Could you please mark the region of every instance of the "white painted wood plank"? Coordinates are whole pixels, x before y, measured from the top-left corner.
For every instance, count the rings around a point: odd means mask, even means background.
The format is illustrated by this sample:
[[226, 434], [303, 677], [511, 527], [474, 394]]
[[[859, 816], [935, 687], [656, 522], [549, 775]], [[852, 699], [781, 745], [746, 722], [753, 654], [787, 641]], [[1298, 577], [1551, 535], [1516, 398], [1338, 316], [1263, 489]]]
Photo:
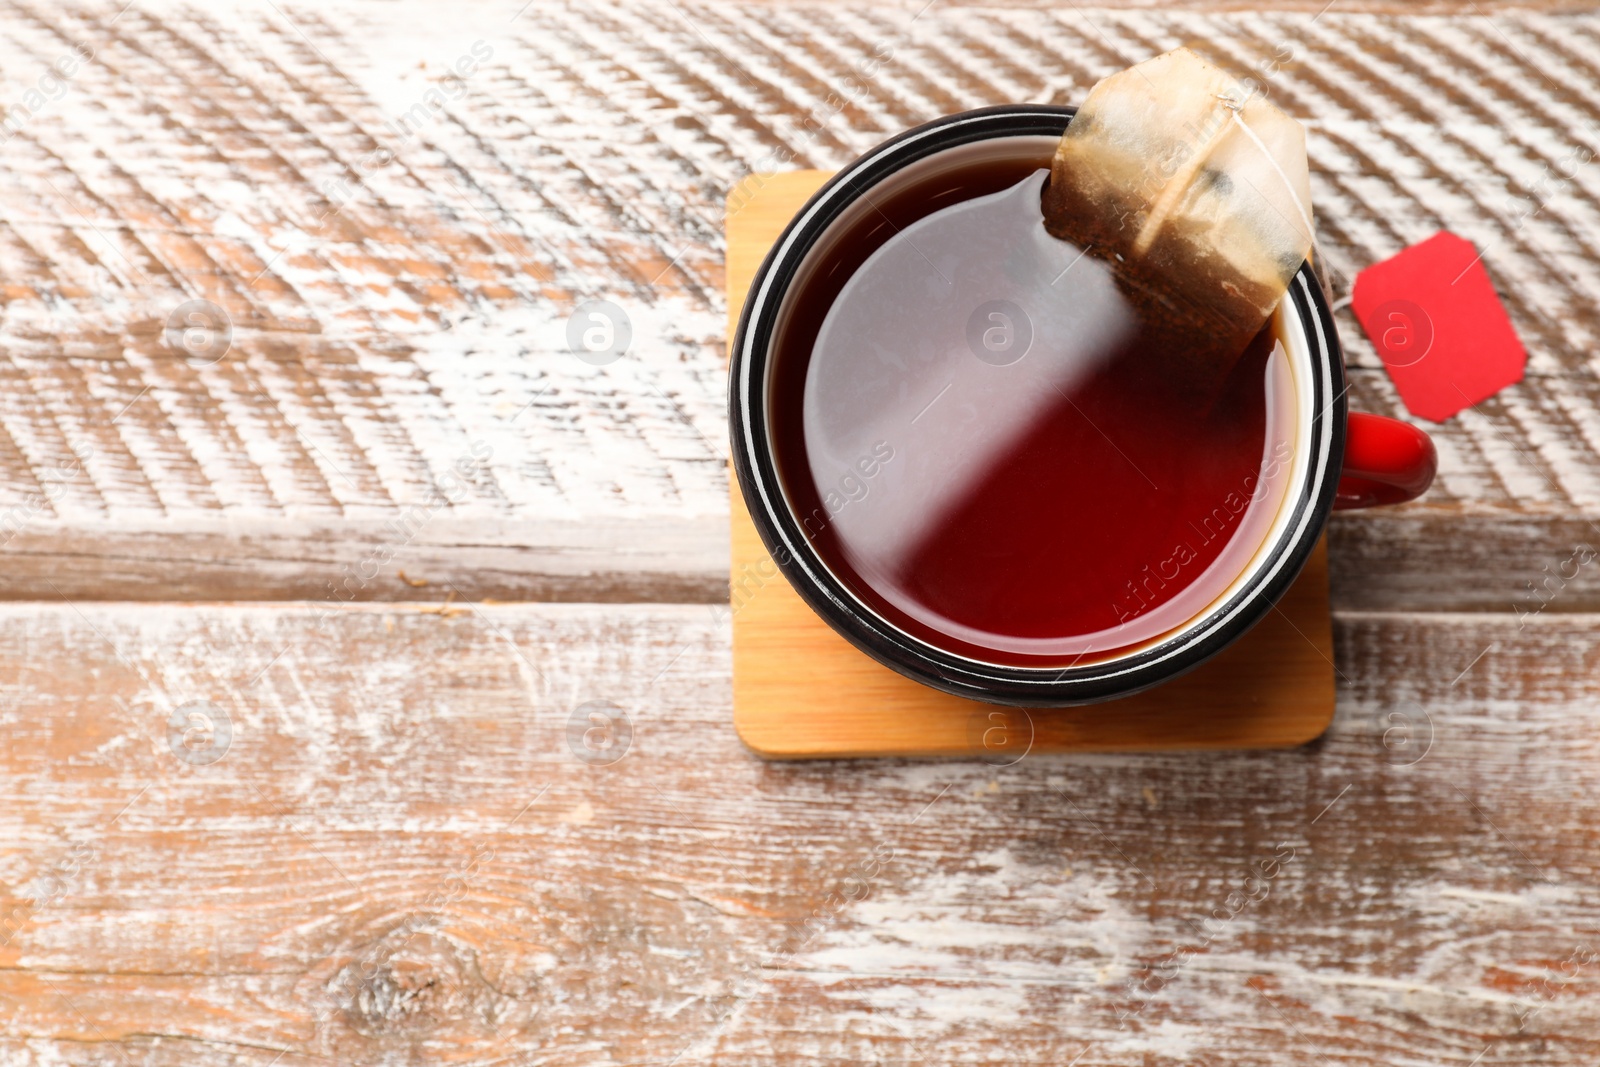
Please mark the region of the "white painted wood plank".
[[[1033, 758], [1003, 769], [976, 762], [765, 764], [741, 749], [730, 726], [727, 637], [705, 607], [479, 606], [438, 615], [407, 604], [323, 612], [305, 606], [55, 605], [0, 608], [0, 719], [7, 737], [0, 787], [0, 923], [0, 1042], [7, 1064], [300, 1062], [534, 1064], [734, 1061], [753, 1064], [987, 1062], [1151, 1063], [1471, 1062], [1592, 1064], [1597, 1022], [1595, 944], [1597, 742], [1592, 719], [1598, 617], [1345, 614], [1337, 622], [1340, 713], [1323, 741], [1289, 752]], [[608, 701], [632, 724], [626, 752], [606, 766], [575, 757], [615, 755], [575, 709]], [[203, 763], [217, 735], [199, 715], [228, 716], [232, 739], [218, 760]]]
[[[13, 118], [0, 194], [0, 523], [25, 522], [91, 556], [104, 595], [147, 596], [106, 529], [138, 530], [163, 581], [186, 593], [214, 580], [213, 558], [239, 573], [214, 595], [298, 595], [333, 578], [320, 562], [293, 571], [249, 546], [300, 523], [308, 542], [331, 524], [387, 521], [448, 491], [454, 464], [482, 454], [467, 494], [453, 496], [440, 530], [527, 524], [529, 543], [501, 595], [562, 585], [538, 549], [549, 530], [722, 522], [726, 509], [721, 218], [725, 191], [753, 167], [841, 164], [882, 137], [950, 110], [1020, 98], [1078, 100], [1097, 77], [1158, 49], [1189, 41], [1245, 71], [1289, 50], [1270, 90], [1308, 125], [1323, 246], [1340, 279], [1445, 225], [1475, 240], [1530, 350], [1530, 380], [1439, 430], [1443, 469], [1430, 503], [1480, 517], [1600, 514], [1600, 426], [1590, 353], [1600, 300], [1598, 179], [1585, 167], [1555, 186], [1540, 176], [1593, 137], [1600, 114], [1600, 21], [1593, 15], [1481, 8], [1459, 16], [1278, 12], [932, 7], [859, 11], [836, 5], [531, 4], [524, 12], [418, 1], [400, 9], [342, 0], [322, 9], [242, 1], [214, 11], [185, 4], [6, 6], [0, 18], [8, 49], [0, 90]], [[567, 315], [591, 297], [623, 307], [634, 331], [627, 356], [591, 367], [566, 350]], [[232, 320], [231, 345], [219, 360], [173, 348], [163, 327], [179, 304], [211, 300]], [[1361, 403], [1391, 412], [1399, 405], [1349, 314], [1341, 317]], [[701, 590], [712, 580], [701, 545], [658, 563]], [[36, 596], [32, 579], [0, 583], [0, 596]], [[62, 57], [72, 75], [30, 97]], [[193, 529], [226, 529], [196, 550]], [[873, 76], [845, 81], [874, 55]], [[841, 106], [838, 85], [861, 85]]]

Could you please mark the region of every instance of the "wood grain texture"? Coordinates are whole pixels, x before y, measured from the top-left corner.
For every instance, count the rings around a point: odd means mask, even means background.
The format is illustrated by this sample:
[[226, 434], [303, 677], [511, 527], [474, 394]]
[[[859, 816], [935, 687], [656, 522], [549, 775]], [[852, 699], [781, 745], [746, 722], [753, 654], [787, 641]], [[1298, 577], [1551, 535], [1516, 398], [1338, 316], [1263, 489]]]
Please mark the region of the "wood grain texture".
[[[576, 552], [600, 599], [715, 598], [726, 509], [721, 216], [726, 193], [753, 170], [838, 166], [888, 135], [951, 110], [1013, 100], [1078, 100], [1101, 75], [1181, 42], [1264, 79], [1272, 96], [1307, 124], [1322, 245], [1342, 291], [1358, 269], [1446, 226], [1475, 241], [1530, 351], [1529, 379], [1437, 430], [1440, 483], [1409, 515], [1459, 515], [1471, 523], [1565, 523], [1600, 510], [1600, 389], [1590, 362], [1600, 310], [1600, 180], [1586, 163], [1600, 114], [1600, 17], [1551, 5], [1357, 9], [1267, 11], [933, 6], [534, 3], [522, 11], [420, 0], [395, 8], [346, 0], [318, 8], [256, 0], [212, 8], [176, 3], [0, 5], [7, 168], [0, 195], [0, 524], [8, 557], [0, 597], [40, 597], [45, 576], [69, 595], [299, 597], [336, 580], [344, 563], [311, 550], [330, 524], [358, 531], [358, 554], [406, 510], [442, 504], [431, 527], [440, 544], [478, 545], [476, 528], [506, 530], [509, 551], [482, 570], [481, 595], [571, 597]], [[611, 300], [630, 318], [634, 340], [623, 359], [591, 367], [567, 350], [567, 317], [588, 299]], [[1357, 405], [1390, 414], [1401, 408], [1369, 345], [1342, 312]], [[191, 300], [213, 301], [231, 321], [230, 347], [193, 354], [167, 320]], [[1332, 543], [1336, 598], [1367, 557], [1344, 558], [1345, 544], [1390, 544], [1389, 516], [1341, 517]], [[632, 555], [661, 521], [698, 523], [710, 545], [674, 538], [645, 566]], [[449, 471], [476, 448], [487, 455], [459, 488]], [[390, 569], [362, 598], [404, 595]], [[1403, 571], [1397, 589], [1427, 582], [1436, 572]]]
[[[703, 606], [485, 606], [444, 616], [426, 605], [355, 606], [328, 617], [312, 606], [53, 605], [0, 610], [0, 717], [8, 742], [0, 759], [0, 1054], [8, 1065], [356, 1063], [584, 1064], [609, 1063], [883, 1064], [1040, 1063], [1110, 1065], [1451, 1063], [1589, 1066], [1600, 1053], [1596, 854], [1600, 761], [1591, 705], [1600, 617], [1353, 614], [1336, 619], [1339, 715], [1317, 745], [1280, 752], [1028, 757], [1009, 769], [968, 762], [764, 763], [746, 752], [727, 725], [730, 679], [726, 628]], [[576, 759], [604, 739], [568, 733], [574, 710], [605, 700], [631, 720], [631, 743], [609, 767]], [[209, 765], [178, 760], [215, 739], [193, 715], [229, 716], [232, 744]]]
[[[1080, 1067], [1367, 1064], [1592, 1065], [1600, 1056], [1594, 687], [1600, 596], [1592, 565], [1570, 566], [1600, 499], [1592, 351], [1600, 284], [1594, 168], [1546, 177], [1595, 136], [1600, 17], [1485, 3], [1416, 8], [1342, 0], [1326, 12], [1079, 8], [748, 4], [451, 4], [140, 3], [0, 3], [0, 103], [7, 109], [0, 226], [0, 596], [49, 598], [0, 609], [0, 1063], [15, 1067], [409, 1065], [1074, 1063]], [[1531, 352], [1529, 380], [1440, 430], [1441, 484], [1418, 506], [1338, 520], [1330, 532], [1339, 713], [1317, 744], [1280, 752], [1029, 757], [1004, 770], [973, 762], [762, 763], [733, 735], [728, 632], [710, 603], [726, 594], [721, 204], [751, 170], [837, 166], [888, 134], [946, 111], [1012, 99], [1077, 99], [1100, 74], [1185, 40], [1243, 67], [1292, 48], [1271, 90], [1309, 124], [1319, 222], [1339, 279], [1443, 225], [1476, 240]], [[591, 297], [623, 306], [635, 330], [627, 357], [595, 368], [566, 351], [566, 317]], [[167, 342], [167, 318], [194, 298], [226, 309], [232, 346], [215, 362]], [[1393, 414], [1398, 400], [1346, 312], [1355, 404]], [[704, 603], [492, 605], [504, 595]], [[305, 603], [67, 603], [74, 598], [309, 600]], [[480, 40], [494, 53], [458, 85], [444, 74]], [[48, 72], [81, 41], [95, 54], [65, 79]], [[232, 741], [204, 763], [225, 714]]]

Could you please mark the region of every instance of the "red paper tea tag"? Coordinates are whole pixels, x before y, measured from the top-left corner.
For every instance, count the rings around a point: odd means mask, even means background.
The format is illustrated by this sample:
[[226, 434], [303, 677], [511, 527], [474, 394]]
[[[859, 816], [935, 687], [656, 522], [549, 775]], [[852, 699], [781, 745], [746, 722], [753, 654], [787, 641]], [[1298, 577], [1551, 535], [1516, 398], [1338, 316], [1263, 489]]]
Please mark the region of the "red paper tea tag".
[[1417, 417], [1441, 422], [1522, 378], [1527, 357], [1473, 244], [1461, 237], [1443, 231], [1359, 273], [1352, 294], [1352, 309], [1378, 352], [1407, 409]]

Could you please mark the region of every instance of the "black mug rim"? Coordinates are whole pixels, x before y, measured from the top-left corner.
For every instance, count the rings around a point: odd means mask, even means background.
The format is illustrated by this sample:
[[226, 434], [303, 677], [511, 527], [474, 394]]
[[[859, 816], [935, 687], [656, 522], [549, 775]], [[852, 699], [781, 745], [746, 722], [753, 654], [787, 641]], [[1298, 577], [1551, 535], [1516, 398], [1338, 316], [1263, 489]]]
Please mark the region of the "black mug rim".
[[767, 428], [766, 387], [774, 328], [788, 288], [805, 257], [829, 226], [861, 193], [910, 163], [963, 144], [999, 137], [1061, 135], [1077, 109], [1046, 105], [1002, 105], [947, 116], [892, 137], [844, 168], [811, 197], [774, 244], [751, 283], [730, 354], [729, 410], [733, 468], [752, 520], [768, 552], [794, 590], [828, 625], [861, 651], [901, 674], [947, 693], [990, 703], [1026, 707], [1072, 706], [1123, 697], [1173, 679], [1218, 654], [1267, 614], [1297, 577], [1314, 550], [1331, 513], [1343, 456], [1347, 414], [1343, 359], [1329, 306], [1308, 262], [1295, 276], [1286, 295], [1304, 329], [1313, 366], [1309, 472], [1288, 505], [1294, 509], [1287, 526], [1252, 579], [1221, 604], [1149, 648], [1102, 662], [1070, 667], [1020, 667], [992, 664], [951, 653], [906, 634], [878, 615], [841, 584], [813, 548], [787, 503], [778, 478]]

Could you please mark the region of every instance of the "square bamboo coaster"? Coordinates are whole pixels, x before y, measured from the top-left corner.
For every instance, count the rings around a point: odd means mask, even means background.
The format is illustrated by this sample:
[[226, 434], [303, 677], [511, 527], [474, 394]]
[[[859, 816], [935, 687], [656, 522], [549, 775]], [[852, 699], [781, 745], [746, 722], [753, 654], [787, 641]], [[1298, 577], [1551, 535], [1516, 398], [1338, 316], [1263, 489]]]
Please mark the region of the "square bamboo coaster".
[[[949, 696], [903, 677], [858, 651], [817, 617], [775, 570], [735, 486], [730, 487], [731, 580], [739, 605], [733, 616], [733, 717], [741, 739], [755, 752], [767, 758], [882, 757], [886, 756], [979, 757], [1003, 765], [1031, 752], [1270, 748], [1299, 745], [1323, 733], [1334, 713], [1334, 672], [1325, 544], [1319, 545], [1304, 571], [1273, 612], [1226, 651], [1178, 680], [1130, 698], [1077, 708], [1042, 710], [1009, 709]], [[730, 345], [745, 294], [769, 247], [812, 193], [830, 176], [826, 172], [803, 171], [753, 177], [731, 197], [726, 236]]]

